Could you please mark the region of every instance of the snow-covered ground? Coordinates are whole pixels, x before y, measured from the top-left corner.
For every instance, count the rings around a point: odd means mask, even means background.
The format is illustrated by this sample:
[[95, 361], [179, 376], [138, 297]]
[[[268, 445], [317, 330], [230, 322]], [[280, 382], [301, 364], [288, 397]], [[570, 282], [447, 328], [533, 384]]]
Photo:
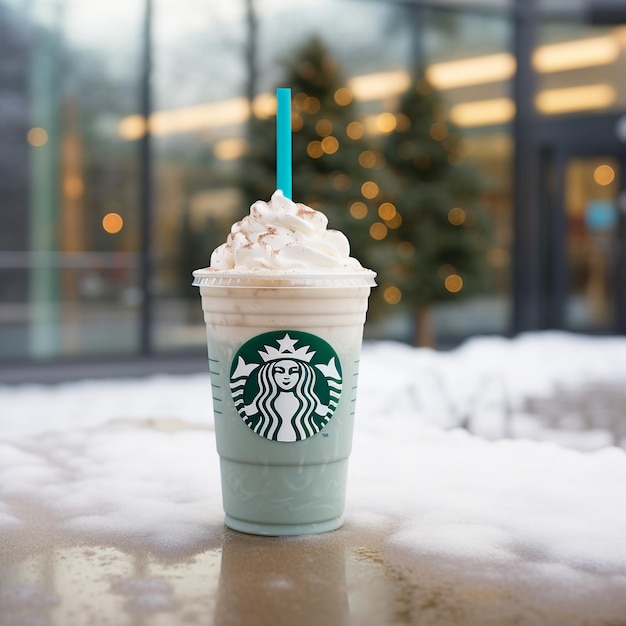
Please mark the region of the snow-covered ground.
[[[365, 345], [362, 358], [356, 432], [350, 471], [347, 526], [377, 535], [388, 551], [409, 555], [432, 555], [490, 563], [519, 562], [521, 567], [558, 568], [575, 583], [580, 569], [602, 570], [626, 587], [626, 451], [610, 446], [611, 434], [601, 430], [589, 433], [548, 430], [540, 416], [529, 413], [526, 399], [593, 384], [626, 388], [626, 338], [585, 338], [561, 333], [528, 334], [516, 339], [476, 338], [453, 351], [443, 353], [384, 342]], [[28, 385], [0, 387], [0, 541], [51, 534], [69, 541], [84, 541], [94, 545], [112, 543], [127, 550], [145, 549], [171, 555], [190, 553], [221, 531], [223, 518], [208, 374], [189, 376], [161, 376], [136, 380], [85, 381], [51, 386]]]

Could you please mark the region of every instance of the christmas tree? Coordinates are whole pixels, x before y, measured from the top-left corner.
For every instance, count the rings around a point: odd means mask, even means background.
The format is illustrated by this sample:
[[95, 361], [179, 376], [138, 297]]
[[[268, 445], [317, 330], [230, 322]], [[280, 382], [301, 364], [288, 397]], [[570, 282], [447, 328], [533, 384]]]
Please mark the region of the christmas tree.
[[[357, 111], [350, 91], [346, 88], [339, 65], [321, 39], [314, 37], [292, 55], [286, 65], [286, 73], [282, 85], [291, 87], [293, 95], [292, 108], [293, 154], [293, 195], [295, 201], [302, 202], [325, 213], [329, 219], [329, 227], [341, 230], [349, 237], [353, 256], [362, 259], [373, 242], [370, 236], [369, 229], [381, 198], [380, 173], [384, 160], [381, 153], [374, 150], [367, 143], [364, 126], [357, 118]], [[243, 163], [242, 188], [249, 202], [259, 199], [268, 200], [275, 188], [275, 116], [267, 119], [255, 119], [251, 125], [250, 147]]]
[[383, 246], [372, 249], [371, 262], [377, 265], [381, 287], [380, 294], [389, 304], [400, 303], [416, 314], [416, 343], [424, 345], [433, 344], [430, 311], [435, 303], [457, 299], [485, 290], [487, 286], [486, 252], [488, 236], [488, 220], [480, 204], [481, 194], [484, 190], [484, 182], [478, 171], [465, 160], [458, 131], [446, 117], [446, 110], [439, 96], [427, 81], [420, 77], [402, 97], [396, 115], [396, 129], [386, 137], [383, 149], [390, 172], [394, 175], [395, 183], [386, 187], [387, 201], [381, 214], [384, 224], [391, 226]]

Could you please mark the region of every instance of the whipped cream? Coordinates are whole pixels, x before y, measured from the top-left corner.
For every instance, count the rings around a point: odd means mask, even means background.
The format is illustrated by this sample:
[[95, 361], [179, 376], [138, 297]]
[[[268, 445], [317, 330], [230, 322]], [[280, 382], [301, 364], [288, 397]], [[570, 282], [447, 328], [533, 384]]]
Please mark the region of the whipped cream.
[[217, 270], [284, 270], [304, 272], [335, 271], [366, 271], [356, 259], [351, 257], [348, 239], [342, 232], [327, 228], [328, 220], [324, 214], [300, 203], [296, 203], [284, 197], [278, 189], [272, 196], [270, 202], [258, 201], [251, 206], [249, 215], [233, 225], [225, 243], [215, 249], [211, 257], [211, 268]]

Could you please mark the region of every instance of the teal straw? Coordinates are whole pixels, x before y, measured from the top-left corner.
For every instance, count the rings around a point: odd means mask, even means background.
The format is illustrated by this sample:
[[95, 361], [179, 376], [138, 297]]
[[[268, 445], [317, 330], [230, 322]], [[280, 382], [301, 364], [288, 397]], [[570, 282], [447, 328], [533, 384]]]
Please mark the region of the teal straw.
[[276, 130], [277, 168], [276, 186], [283, 194], [288, 199], [292, 200], [292, 145], [291, 122], [291, 88], [277, 88], [276, 92], [277, 104]]

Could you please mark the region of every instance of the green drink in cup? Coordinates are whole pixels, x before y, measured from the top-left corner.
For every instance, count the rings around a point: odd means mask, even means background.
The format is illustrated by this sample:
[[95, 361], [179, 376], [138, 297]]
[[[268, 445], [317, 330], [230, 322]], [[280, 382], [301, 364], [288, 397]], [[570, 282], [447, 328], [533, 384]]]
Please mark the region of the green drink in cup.
[[213, 251], [210, 268], [194, 271], [194, 285], [199, 285], [206, 326], [217, 444], [220, 457], [225, 524], [234, 530], [261, 535], [293, 535], [327, 532], [343, 524], [348, 458], [351, 450], [359, 360], [368, 299], [375, 275], [349, 256], [349, 242], [342, 233], [328, 229], [326, 216], [304, 205], [294, 203], [277, 190], [269, 203], [259, 201], [252, 205], [249, 215], [233, 226], [226, 243]]

